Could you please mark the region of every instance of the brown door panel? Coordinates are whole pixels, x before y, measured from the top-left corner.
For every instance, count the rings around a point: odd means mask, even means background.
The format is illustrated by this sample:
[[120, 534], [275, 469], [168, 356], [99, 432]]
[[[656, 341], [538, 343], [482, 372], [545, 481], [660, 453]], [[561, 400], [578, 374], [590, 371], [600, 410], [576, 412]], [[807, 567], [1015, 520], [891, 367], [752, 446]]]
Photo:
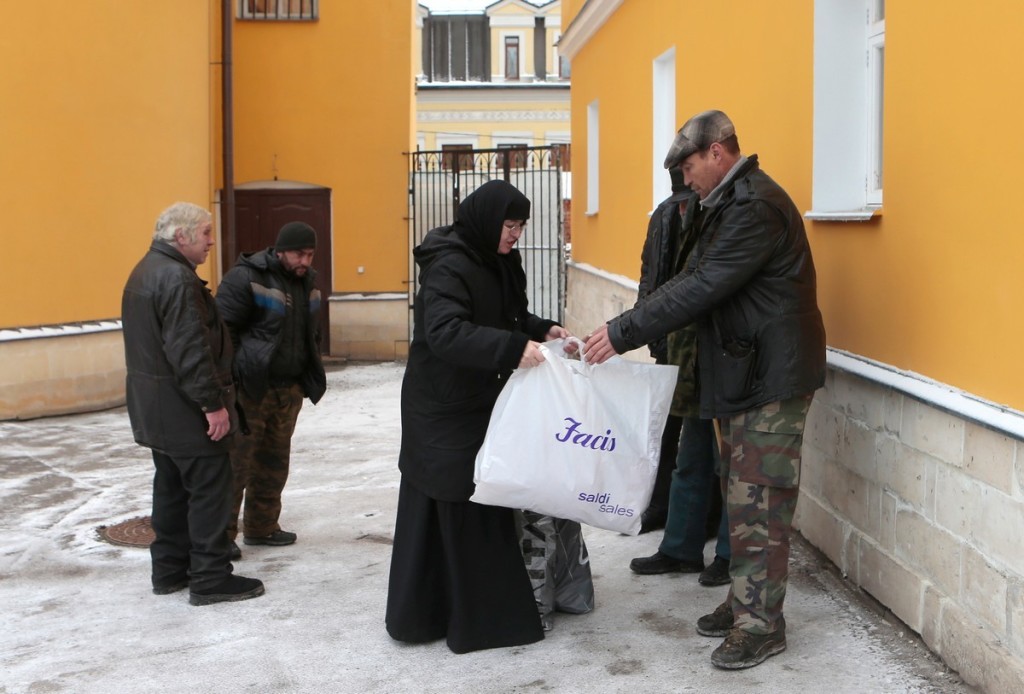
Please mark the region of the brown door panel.
[[[329, 297], [333, 289], [332, 272], [332, 235], [330, 225], [330, 189], [312, 189], [290, 190], [269, 189], [239, 190], [235, 192], [237, 248], [240, 253], [258, 251], [273, 245], [281, 227], [288, 222], [299, 221], [307, 223], [317, 231], [317, 248], [313, 265], [317, 275], [317, 285], [323, 297], [323, 304], [321, 312], [321, 352], [329, 355]], [[237, 258], [225, 259], [225, 271], [234, 265]]]

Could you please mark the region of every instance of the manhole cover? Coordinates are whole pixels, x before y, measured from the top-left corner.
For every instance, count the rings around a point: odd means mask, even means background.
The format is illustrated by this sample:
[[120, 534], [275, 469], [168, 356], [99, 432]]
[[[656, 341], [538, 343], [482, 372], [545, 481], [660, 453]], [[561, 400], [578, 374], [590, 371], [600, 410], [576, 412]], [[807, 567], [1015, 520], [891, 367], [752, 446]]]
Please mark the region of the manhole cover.
[[151, 525], [149, 516], [142, 516], [109, 526], [99, 526], [98, 531], [100, 539], [116, 545], [139, 547], [148, 547], [155, 538]]

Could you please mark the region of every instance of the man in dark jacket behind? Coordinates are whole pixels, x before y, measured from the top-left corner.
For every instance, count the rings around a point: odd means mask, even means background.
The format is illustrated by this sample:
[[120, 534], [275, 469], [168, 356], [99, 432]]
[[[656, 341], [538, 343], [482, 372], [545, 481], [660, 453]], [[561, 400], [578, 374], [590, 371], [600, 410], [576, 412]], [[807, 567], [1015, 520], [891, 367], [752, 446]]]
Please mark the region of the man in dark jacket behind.
[[242, 555], [235, 541], [238, 531], [238, 518], [244, 496], [243, 536], [245, 545], [289, 545], [297, 541], [296, 533], [282, 530], [279, 521], [282, 506], [281, 497], [289, 473], [291, 439], [304, 396], [316, 404], [326, 391], [326, 379], [321, 357], [318, 315], [321, 307], [321, 293], [315, 286], [316, 272], [311, 268], [316, 246], [316, 231], [303, 222], [290, 222], [281, 228], [274, 246], [259, 252], [242, 254], [218, 287], [216, 301], [227, 325], [236, 351], [234, 372], [239, 385], [239, 399], [250, 435], [241, 437], [231, 455], [234, 478], [234, 505], [228, 529], [234, 558]]
[[132, 271], [123, 292], [122, 315], [127, 374], [126, 389], [128, 412], [136, 442], [151, 449], [154, 463], [152, 526], [156, 537], [151, 546], [153, 592], [161, 596], [189, 587], [193, 606], [252, 598], [264, 593], [262, 581], [232, 575], [226, 528], [231, 501], [231, 470], [227, 450], [235, 424], [231, 369], [232, 349], [211, 294], [194, 269], [205, 261], [213, 244], [210, 212], [189, 203], [175, 203], [159, 216], [149, 251]]
[[[636, 306], [674, 275], [673, 271], [681, 222], [680, 206], [693, 194], [683, 180], [682, 172], [674, 168], [670, 170], [672, 182], [672, 194], [660, 203], [651, 214], [644, 244], [641, 254], [641, 267]], [[659, 463], [650, 501], [642, 514], [640, 535], [665, 527], [669, 503], [669, 491], [676, 458], [682, 425], [682, 418], [670, 412], [667, 418], [661, 442]], [[656, 364], [668, 364], [667, 337], [663, 335], [648, 345], [650, 353]]]
[[664, 167], [681, 166], [687, 184], [698, 194], [704, 215], [697, 244], [686, 269], [636, 307], [595, 330], [586, 342], [587, 359], [599, 364], [614, 354], [637, 348], [666, 333], [695, 322], [698, 328], [698, 364], [702, 418], [719, 418], [723, 441], [722, 478], [726, 494], [732, 556], [730, 593], [725, 603], [698, 620], [697, 629], [702, 635], [727, 637], [711, 656], [713, 665], [727, 669], [749, 668], [786, 649], [785, 620], [782, 613], [788, 573], [789, 542], [799, 487], [802, 438], [806, 416], [815, 390], [825, 383], [825, 339], [823, 321], [817, 305], [815, 269], [800, 213], [783, 189], [759, 169], [756, 155], [742, 156], [732, 121], [721, 111], [706, 111], [688, 120], [677, 134]]

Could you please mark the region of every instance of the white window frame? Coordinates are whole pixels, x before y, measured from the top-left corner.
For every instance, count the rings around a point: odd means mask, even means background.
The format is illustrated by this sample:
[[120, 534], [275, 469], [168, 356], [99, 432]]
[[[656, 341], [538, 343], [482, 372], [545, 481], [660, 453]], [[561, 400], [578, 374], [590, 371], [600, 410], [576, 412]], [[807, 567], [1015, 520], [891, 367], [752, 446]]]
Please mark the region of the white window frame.
[[599, 100], [595, 100], [587, 105], [587, 182], [586, 215], [597, 215], [599, 208]]
[[[884, 20], [874, 21], [878, 14], [884, 12], [884, 0], [814, 0], [814, 97], [812, 209], [805, 214], [808, 219], [850, 221], [868, 220], [877, 213], [882, 203], [882, 188], [874, 183], [881, 182], [883, 65], [871, 60], [872, 46], [884, 47]], [[884, 53], [877, 52], [875, 58], [884, 58]]]
[[676, 132], [676, 49], [672, 47], [656, 58], [652, 64], [652, 101], [653, 115], [652, 138], [652, 210], [671, 194], [671, 179], [663, 164]]
[[867, 58], [867, 84], [868, 92], [866, 96], [867, 116], [867, 141], [866, 150], [867, 158], [866, 201], [868, 206], [880, 207], [882, 203], [882, 191], [884, 178], [883, 163], [883, 149], [884, 66], [885, 44], [885, 0], [871, 0], [867, 26], [866, 44]]

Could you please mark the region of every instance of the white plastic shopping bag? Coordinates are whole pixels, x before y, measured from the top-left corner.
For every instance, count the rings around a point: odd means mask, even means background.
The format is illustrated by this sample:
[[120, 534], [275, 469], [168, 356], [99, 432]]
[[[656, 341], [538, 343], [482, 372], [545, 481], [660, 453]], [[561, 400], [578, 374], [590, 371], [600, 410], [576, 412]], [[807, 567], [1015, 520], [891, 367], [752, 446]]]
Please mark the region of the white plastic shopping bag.
[[536, 367], [515, 370], [493, 408], [485, 440], [476, 458], [474, 480], [477, 486], [471, 500], [477, 503], [523, 509], [633, 535], [640, 531], [641, 515], [649, 502], [659, 460], [661, 440], [679, 367], [639, 363], [615, 357], [597, 366], [566, 357], [561, 339], [542, 344], [545, 361]]

